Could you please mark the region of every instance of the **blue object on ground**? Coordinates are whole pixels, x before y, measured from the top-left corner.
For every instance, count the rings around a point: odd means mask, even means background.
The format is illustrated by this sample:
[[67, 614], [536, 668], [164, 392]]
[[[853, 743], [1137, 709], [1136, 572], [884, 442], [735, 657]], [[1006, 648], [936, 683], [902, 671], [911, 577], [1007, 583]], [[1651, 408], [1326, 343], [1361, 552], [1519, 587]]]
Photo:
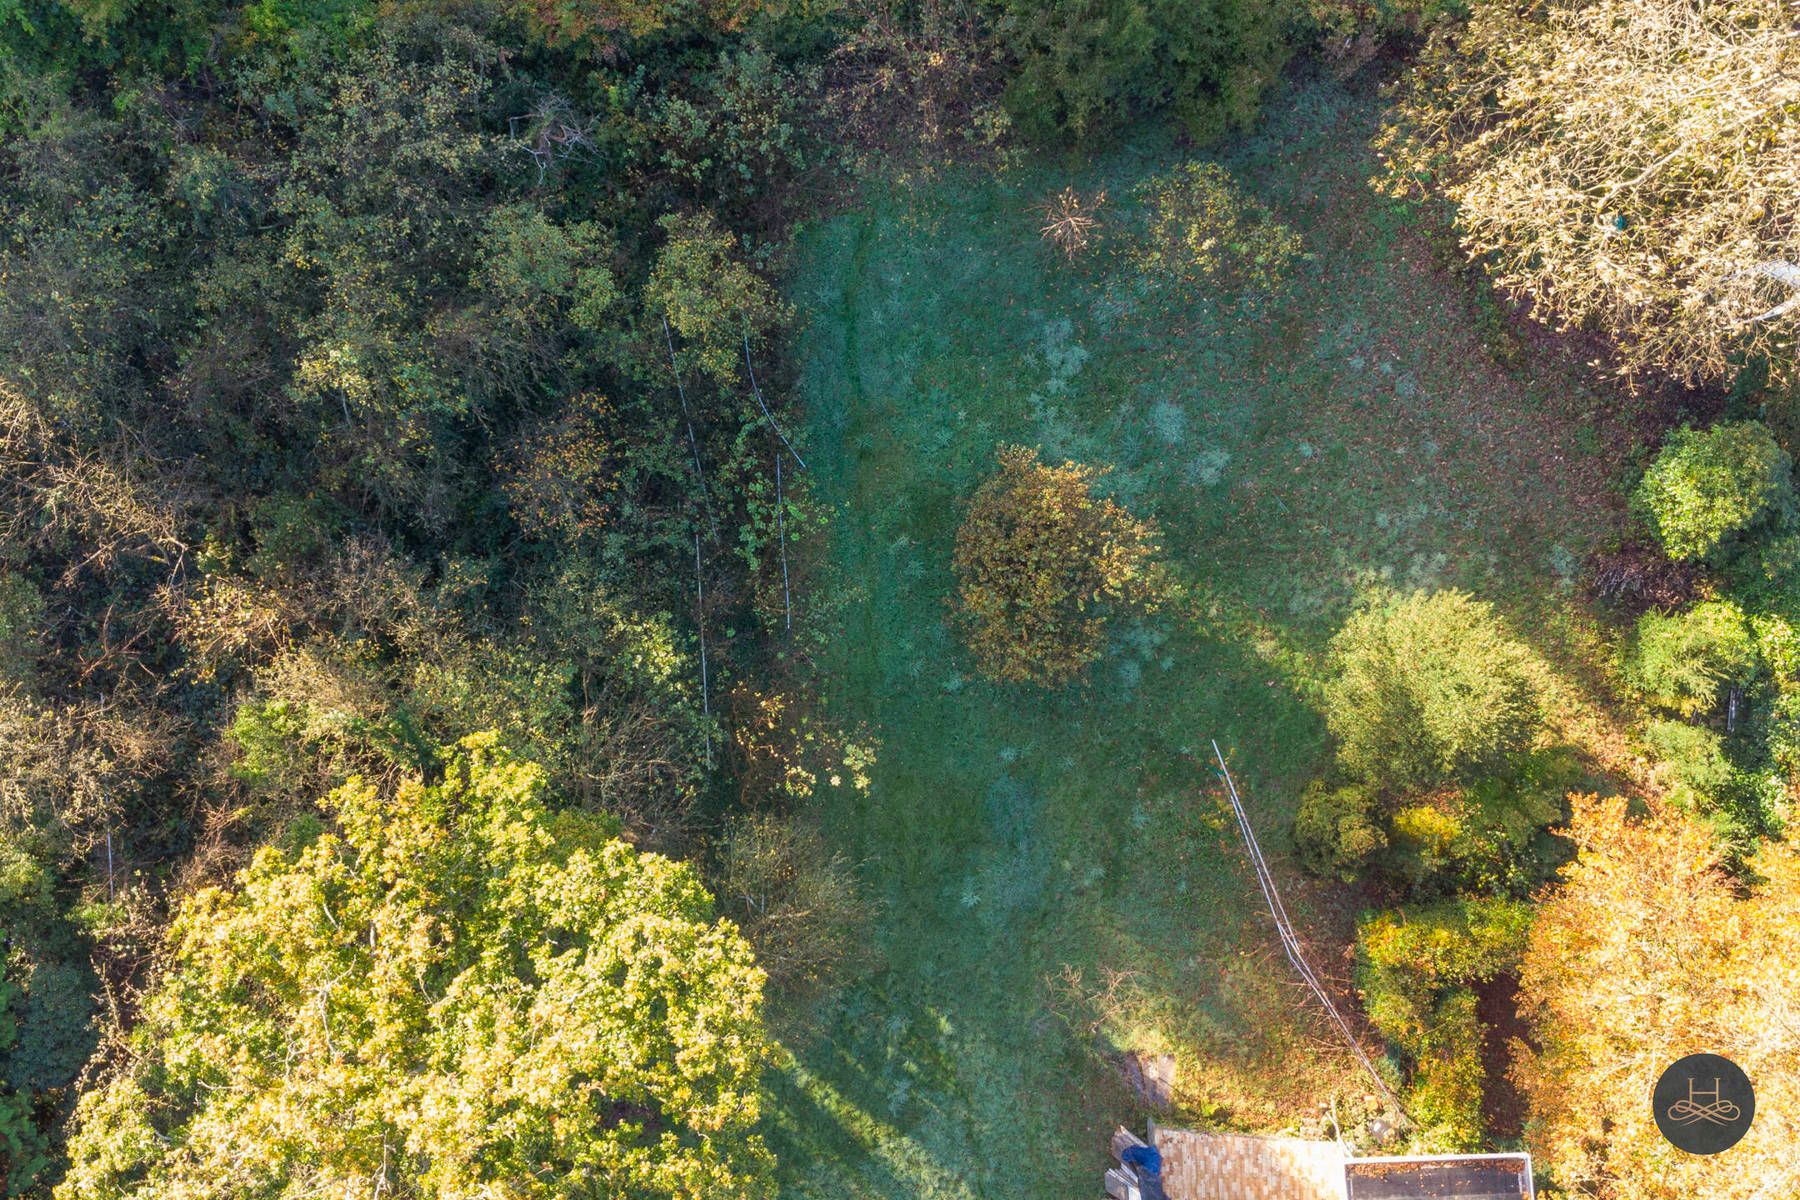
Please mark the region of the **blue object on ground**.
[[1127, 1147], [1121, 1154], [1121, 1162], [1138, 1173], [1140, 1177], [1160, 1180], [1161, 1170], [1161, 1160], [1159, 1151], [1153, 1146], [1145, 1145]]
[[1161, 1181], [1161, 1159], [1159, 1151], [1152, 1145], [1138, 1145], [1126, 1148], [1120, 1155], [1121, 1163], [1134, 1172], [1138, 1179], [1140, 1200], [1167, 1200]]

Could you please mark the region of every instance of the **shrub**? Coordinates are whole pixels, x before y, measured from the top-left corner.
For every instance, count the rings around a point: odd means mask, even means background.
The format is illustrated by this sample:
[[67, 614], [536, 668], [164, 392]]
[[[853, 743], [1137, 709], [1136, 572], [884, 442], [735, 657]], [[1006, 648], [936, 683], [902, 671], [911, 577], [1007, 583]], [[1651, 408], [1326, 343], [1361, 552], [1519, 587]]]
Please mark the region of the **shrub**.
[[1777, 688], [1787, 689], [1800, 680], [1800, 631], [1796, 631], [1788, 618], [1775, 614], [1761, 613], [1752, 615], [1749, 619], [1760, 667], [1768, 673]]
[[1429, 801], [1404, 806], [1395, 813], [1384, 867], [1414, 897], [1454, 894], [1527, 897], [1564, 861], [1563, 843], [1549, 831], [1564, 818], [1566, 795], [1582, 780], [1583, 770], [1570, 752], [1562, 747], [1525, 754], [1498, 772], [1471, 783], [1458, 791], [1434, 795]]
[[1277, 81], [1288, 52], [1282, 34], [1287, 14], [1280, 5], [1223, 0], [989, 0], [998, 11], [994, 41], [1016, 57], [1016, 67], [1005, 100], [1020, 128], [1037, 136], [1060, 134], [1092, 138], [1145, 113], [1168, 112], [1202, 140], [1250, 125], [1265, 91]]
[[42, 596], [28, 578], [14, 572], [0, 569], [0, 683], [29, 681], [35, 658], [40, 648], [39, 641], [44, 609]]
[[1300, 861], [1307, 870], [1320, 875], [1333, 875], [1348, 883], [1361, 876], [1375, 855], [1387, 845], [1387, 838], [1380, 826], [1379, 799], [1371, 789], [1356, 785], [1333, 787], [1321, 780], [1312, 782], [1303, 794], [1295, 821], [1294, 838]]
[[[1303, 0], [1300, 7], [1311, 27], [1326, 41], [1348, 40], [1359, 36], [1388, 37], [1403, 33], [1415, 32], [1422, 26], [1429, 27], [1462, 9], [1461, 0]], [[1329, 44], [1324, 49], [1329, 57]]]
[[629, 41], [674, 31], [690, 36], [732, 31], [766, 7], [764, 0], [522, 0], [516, 7], [530, 33], [549, 47], [576, 49], [599, 60], [615, 58]]
[[1456, 900], [1412, 908], [1364, 914], [1358, 929], [1356, 976], [1370, 1021], [1413, 1062], [1408, 1106], [1426, 1138], [1454, 1149], [1472, 1149], [1482, 1141], [1482, 1033], [1471, 988], [1515, 968], [1523, 955], [1532, 913], [1527, 903], [1506, 900]]
[[1430, 882], [1451, 870], [1468, 838], [1468, 831], [1458, 796], [1451, 794], [1438, 801], [1404, 805], [1393, 816], [1394, 867], [1415, 894], [1427, 889]]
[[1134, 518], [1113, 502], [1093, 496], [1092, 487], [1103, 472], [1080, 464], [1052, 467], [1039, 463], [1036, 450], [1007, 445], [998, 452], [999, 470], [977, 489], [956, 538], [954, 565], [958, 586], [955, 606], [980, 669], [995, 680], [1055, 686], [1076, 678], [1099, 654], [1104, 626], [1097, 604], [1147, 602], [1151, 597], [1150, 565], [1156, 550], [1154, 525]]
[[822, 78], [817, 66], [792, 67], [756, 45], [721, 52], [713, 67], [684, 84], [649, 99], [646, 118], [659, 165], [707, 201], [710, 209], [727, 219], [749, 208], [765, 210], [782, 204], [793, 181], [820, 152], [808, 133], [805, 109], [816, 100]]
[[1539, 726], [1539, 701], [1526, 648], [1510, 638], [1488, 604], [1453, 590], [1432, 593], [1418, 592], [1367, 607], [1352, 616], [1331, 642], [1332, 676], [1326, 687], [1327, 722], [1339, 741], [1339, 758], [1347, 769], [1376, 786], [1404, 789], [1430, 786], [1449, 778], [1469, 778], [1528, 746]]
[[1240, 191], [1226, 171], [1214, 163], [1188, 163], [1145, 181], [1135, 191], [1148, 210], [1148, 226], [1131, 256], [1141, 272], [1154, 281], [1193, 286], [1225, 286], [1269, 292], [1280, 288], [1301, 249], [1298, 236], [1274, 219], [1266, 208]]
[[1766, 723], [1766, 745], [1773, 763], [1791, 780], [1800, 779], [1800, 692], [1786, 692], [1775, 699]]
[[1661, 763], [1672, 801], [1696, 812], [1707, 812], [1732, 778], [1732, 766], [1725, 756], [1721, 737], [1710, 729], [1675, 721], [1653, 721], [1646, 730], [1646, 741]]
[[615, 502], [619, 469], [611, 434], [614, 423], [611, 403], [595, 393], [582, 393], [568, 399], [554, 415], [530, 424], [514, 443], [510, 473], [499, 486], [521, 531], [532, 538], [559, 538], [570, 544], [591, 543], [605, 530]]
[[[699, 370], [722, 388], [734, 388], [738, 383], [745, 339], [760, 347], [766, 335], [786, 318], [788, 310], [775, 291], [741, 259], [737, 239], [708, 212], [666, 215], [658, 221], [668, 238], [657, 255], [642, 297], [647, 314], [656, 320], [666, 320], [681, 343], [682, 363]], [[660, 328], [653, 337], [653, 359], [664, 351]]]
[[49, 863], [29, 845], [0, 829], [0, 1196], [41, 1195], [31, 1187], [54, 1165], [54, 1144], [60, 1134], [55, 1117], [65, 1108], [63, 1097], [96, 1045], [92, 998], [99, 986], [88, 965], [88, 949], [61, 911], [55, 892], [56, 879]]
[[813, 828], [799, 820], [769, 815], [751, 815], [737, 819], [722, 844], [716, 889], [722, 912], [736, 921], [755, 950], [758, 964], [768, 973], [770, 989], [791, 1000], [810, 1000], [829, 992], [870, 962], [870, 951], [864, 934], [871, 910], [859, 893], [851, 863], [841, 854], [832, 852]]
[[[0, 1194], [8, 1197], [25, 1195], [37, 1179], [52, 1164], [51, 1147], [34, 1119], [35, 1099], [31, 1090], [0, 1089]], [[9, 1057], [17, 1042], [16, 1023], [10, 1010], [21, 996], [18, 987], [8, 979], [8, 965], [4, 956], [0, 956], [0, 1062]]]
[[1793, 507], [1790, 459], [1760, 422], [1747, 421], [1721, 423], [1703, 431], [1685, 427], [1671, 433], [1634, 493], [1633, 502], [1669, 556], [1679, 560], [1698, 559], [1714, 553], [1727, 539], [1748, 529], [1770, 513], [1785, 513]]
[[1749, 681], [1759, 666], [1753, 630], [1740, 609], [1730, 601], [1709, 601], [1674, 616], [1649, 611], [1639, 620], [1627, 674], [1651, 703], [1687, 717], [1708, 711], [1716, 705], [1722, 686]]

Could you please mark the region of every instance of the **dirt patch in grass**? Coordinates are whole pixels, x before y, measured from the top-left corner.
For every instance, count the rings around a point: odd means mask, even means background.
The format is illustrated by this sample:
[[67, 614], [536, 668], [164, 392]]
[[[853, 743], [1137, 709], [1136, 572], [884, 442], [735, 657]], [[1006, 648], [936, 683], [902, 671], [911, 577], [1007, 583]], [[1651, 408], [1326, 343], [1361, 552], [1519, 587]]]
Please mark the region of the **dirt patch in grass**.
[[1519, 982], [1515, 974], [1505, 973], [1476, 988], [1476, 1014], [1482, 1028], [1483, 1098], [1483, 1121], [1490, 1134], [1497, 1139], [1509, 1140], [1521, 1137], [1527, 1112], [1525, 1099], [1511, 1078], [1512, 1044], [1529, 1037], [1529, 1028], [1518, 1014], [1517, 997]]

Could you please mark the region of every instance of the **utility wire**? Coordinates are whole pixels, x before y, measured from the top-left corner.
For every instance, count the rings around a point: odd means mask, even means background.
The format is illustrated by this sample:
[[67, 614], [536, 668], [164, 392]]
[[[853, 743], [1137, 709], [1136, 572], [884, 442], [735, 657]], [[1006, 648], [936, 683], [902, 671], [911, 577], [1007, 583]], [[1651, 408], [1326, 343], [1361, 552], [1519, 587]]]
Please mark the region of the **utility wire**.
[[1325, 1010], [1331, 1020], [1377, 1087], [1404, 1120], [1411, 1121], [1398, 1097], [1379, 1073], [1305, 957], [1302, 946], [1281, 900], [1272, 875], [1262, 854], [1243, 804], [1216, 740], [1211, 741], [1236, 819], [1258, 882], [1278, 931], [1286, 957]]
[[769, 409], [755, 377], [751, 354], [751, 348], [747, 324], [743, 340], [745, 360], [753, 395], [775, 434], [804, 471], [808, 465], [794, 448]]

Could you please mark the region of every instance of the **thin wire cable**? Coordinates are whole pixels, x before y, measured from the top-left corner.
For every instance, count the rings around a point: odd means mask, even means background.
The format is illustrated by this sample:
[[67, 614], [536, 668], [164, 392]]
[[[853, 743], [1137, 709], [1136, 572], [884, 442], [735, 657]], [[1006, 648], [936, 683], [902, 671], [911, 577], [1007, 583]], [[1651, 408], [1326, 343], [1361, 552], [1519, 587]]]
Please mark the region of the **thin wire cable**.
[[1300, 941], [1289, 918], [1254, 833], [1243, 804], [1216, 740], [1211, 741], [1234, 813], [1260, 888], [1278, 931], [1286, 957], [1324, 1009], [1369, 1076], [1403, 1119], [1410, 1120], [1398, 1097], [1379, 1073], [1305, 957]]
[[752, 362], [750, 342], [746, 323], [744, 335], [744, 356], [754, 397], [775, 434], [803, 470], [808, 469], [805, 461], [793, 447], [767, 405], [756, 379]]

